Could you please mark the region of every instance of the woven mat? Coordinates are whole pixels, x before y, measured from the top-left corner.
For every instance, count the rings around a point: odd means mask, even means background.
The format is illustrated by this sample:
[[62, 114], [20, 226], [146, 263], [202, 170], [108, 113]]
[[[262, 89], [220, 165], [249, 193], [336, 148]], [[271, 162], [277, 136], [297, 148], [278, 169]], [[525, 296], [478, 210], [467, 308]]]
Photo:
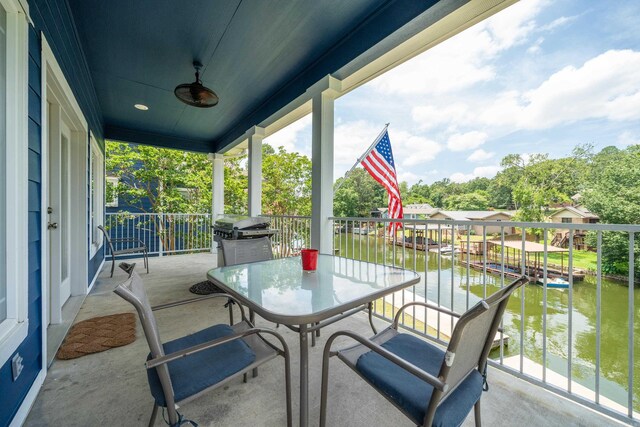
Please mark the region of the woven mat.
[[195, 284], [189, 288], [189, 292], [199, 295], [206, 295], [214, 293], [223, 293], [223, 291], [210, 281], [204, 281]]
[[85, 355], [104, 351], [114, 347], [124, 346], [136, 340], [136, 321], [135, 314], [131, 313], [123, 313], [106, 316], [92, 318], [79, 322], [72, 326], [57, 354], [57, 358], [65, 360], [77, 358]]

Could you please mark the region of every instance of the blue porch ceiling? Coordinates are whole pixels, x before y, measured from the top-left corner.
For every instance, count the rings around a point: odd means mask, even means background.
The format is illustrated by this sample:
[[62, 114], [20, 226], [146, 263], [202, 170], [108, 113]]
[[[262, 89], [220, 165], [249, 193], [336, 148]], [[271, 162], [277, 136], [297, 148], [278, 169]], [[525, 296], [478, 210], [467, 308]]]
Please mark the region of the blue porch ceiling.
[[[430, 8], [437, 0], [325, 0], [319, 1], [215, 0], [165, 1], [151, 0], [68, 0], [100, 105], [106, 138], [205, 152], [221, 151], [253, 125], [259, 123], [300, 95], [325, 75], [336, 72]], [[204, 84], [220, 96], [220, 104], [208, 110], [185, 106], [174, 97], [173, 90], [176, 85], [194, 81], [192, 63], [195, 58], [205, 64], [200, 76]], [[147, 105], [150, 110], [142, 112], [133, 107], [138, 103]]]

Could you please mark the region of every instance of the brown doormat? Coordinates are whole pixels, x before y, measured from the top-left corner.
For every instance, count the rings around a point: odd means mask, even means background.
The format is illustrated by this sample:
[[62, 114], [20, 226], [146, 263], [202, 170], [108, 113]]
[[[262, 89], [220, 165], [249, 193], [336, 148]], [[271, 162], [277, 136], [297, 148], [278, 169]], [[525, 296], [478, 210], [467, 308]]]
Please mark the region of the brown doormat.
[[100, 352], [116, 347], [123, 346], [136, 340], [136, 323], [135, 314], [131, 313], [121, 313], [112, 315], [92, 318], [79, 322], [72, 326], [57, 354], [57, 358], [65, 360], [77, 358], [88, 354]]

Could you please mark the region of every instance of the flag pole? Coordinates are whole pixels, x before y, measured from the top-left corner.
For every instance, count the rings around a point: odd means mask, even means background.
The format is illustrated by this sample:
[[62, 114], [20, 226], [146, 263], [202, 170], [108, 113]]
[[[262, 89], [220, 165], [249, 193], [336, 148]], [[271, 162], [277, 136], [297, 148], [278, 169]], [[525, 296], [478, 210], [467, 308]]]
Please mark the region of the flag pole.
[[360, 156], [350, 170], [345, 173], [344, 178], [337, 186], [334, 190], [335, 193], [341, 186], [347, 178], [360, 163], [366, 158], [383, 136], [389, 127], [390, 123], [386, 123], [385, 127], [383, 129], [373, 142], [365, 152], [364, 154]]

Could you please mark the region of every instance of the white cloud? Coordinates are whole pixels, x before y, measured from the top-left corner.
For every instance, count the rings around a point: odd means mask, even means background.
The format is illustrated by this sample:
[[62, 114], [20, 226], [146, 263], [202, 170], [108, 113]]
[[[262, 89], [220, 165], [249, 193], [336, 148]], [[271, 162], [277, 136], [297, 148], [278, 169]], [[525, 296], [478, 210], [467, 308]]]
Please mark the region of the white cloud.
[[447, 148], [452, 151], [463, 151], [475, 149], [485, 143], [488, 137], [486, 133], [478, 131], [472, 131], [462, 134], [458, 133], [450, 136], [447, 142]]
[[450, 176], [450, 180], [454, 182], [460, 183], [469, 181], [475, 178], [482, 177], [490, 178], [496, 175], [502, 168], [499, 166], [484, 166], [482, 167], [476, 167], [471, 174], [467, 174], [460, 172], [455, 173]]
[[580, 67], [568, 66], [553, 74], [537, 88], [522, 93], [514, 90], [502, 93], [475, 118], [479, 124], [494, 126], [506, 126], [524, 129], [543, 129], [587, 119], [606, 119], [615, 121], [634, 120], [640, 119], [640, 75], [637, 71], [640, 67], [640, 52], [629, 50], [609, 50], [587, 61]]
[[476, 149], [467, 159], [468, 161], [473, 162], [482, 162], [490, 159], [494, 157], [496, 153], [492, 152], [486, 152], [485, 150], [481, 149]]
[[539, 37], [528, 49], [527, 47], [527, 52], [531, 54], [536, 54], [540, 52], [541, 50], [541, 46], [544, 41], [544, 37]]
[[[380, 132], [380, 128], [365, 120], [354, 121], [342, 123], [335, 128], [334, 138], [335, 144], [334, 156], [335, 162], [335, 177], [342, 176], [368, 148]], [[434, 141], [411, 133], [401, 129], [388, 129], [397, 170], [400, 175], [407, 173], [410, 168], [424, 165], [434, 159], [443, 149], [442, 145]], [[413, 182], [417, 180], [406, 174], [406, 182]]]
[[550, 23], [539, 27], [537, 31], [544, 32], [551, 31], [568, 23], [573, 21], [579, 17], [577, 15], [575, 16], [566, 17], [568, 16], [562, 16], [554, 20]]
[[461, 183], [469, 181], [473, 179], [475, 175], [471, 174], [465, 174], [460, 172], [456, 172], [458, 173], [455, 173], [450, 176], [450, 180], [457, 183]]
[[437, 108], [432, 105], [419, 105], [413, 108], [412, 109], [412, 118], [418, 125], [420, 129], [428, 130], [443, 124], [450, 123], [464, 122], [465, 118], [468, 114], [468, 106], [462, 102], [458, 102], [453, 104], [445, 106], [444, 108]]
[[624, 131], [618, 136], [616, 144], [620, 147], [624, 148], [631, 145], [639, 145], [640, 143], [640, 136], [632, 134], [630, 131]]
[[492, 62], [499, 53], [525, 40], [535, 27], [534, 19], [541, 9], [543, 2], [538, 0], [524, 0], [514, 5], [462, 32], [422, 54], [375, 79], [370, 84], [374, 89], [385, 94], [439, 94], [455, 92], [480, 82], [492, 80], [497, 75]]
[[481, 166], [483, 167], [478, 167], [474, 169], [474, 173], [475, 177], [483, 177], [490, 178], [496, 175], [502, 168], [499, 166]]
[[312, 118], [311, 114], [309, 114], [264, 139], [264, 142], [275, 148], [282, 146], [286, 151], [297, 151], [305, 155], [310, 155], [310, 147], [296, 147], [296, 143], [299, 139], [299, 134], [310, 126], [311, 126]]
[[418, 175], [412, 172], [406, 171], [408, 172], [399, 173], [398, 176], [398, 182], [407, 182], [409, 186], [417, 182], [422, 178]]

